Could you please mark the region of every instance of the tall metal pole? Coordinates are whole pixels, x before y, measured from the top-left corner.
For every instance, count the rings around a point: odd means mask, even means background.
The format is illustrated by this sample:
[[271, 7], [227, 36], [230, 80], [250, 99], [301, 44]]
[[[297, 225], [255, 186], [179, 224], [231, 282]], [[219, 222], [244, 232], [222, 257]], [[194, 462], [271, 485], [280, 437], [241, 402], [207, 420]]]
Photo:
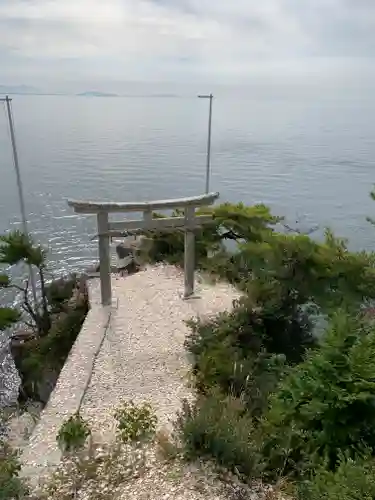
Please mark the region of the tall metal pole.
[[211, 146], [212, 124], [212, 117], [213, 99], [213, 95], [212, 93], [208, 95], [198, 95], [199, 98], [209, 99], [209, 107], [208, 130], [207, 147], [206, 166], [206, 181], [205, 185], [206, 193], [209, 193], [210, 183], [211, 160]]
[[[11, 106], [11, 100], [7, 95], [4, 99], [0, 99], [0, 101], [5, 101], [7, 110], [11, 140], [13, 154], [13, 158], [16, 175], [19, 198], [20, 208], [22, 221], [23, 233], [27, 236], [29, 235], [28, 230], [25, 206], [23, 190], [21, 177], [20, 173], [18, 155], [15, 136], [13, 118]], [[31, 264], [29, 264], [29, 270], [31, 286], [34, 300], [35, 304], [37, 304], [37, 296], [35, 278], [33, 270]]]

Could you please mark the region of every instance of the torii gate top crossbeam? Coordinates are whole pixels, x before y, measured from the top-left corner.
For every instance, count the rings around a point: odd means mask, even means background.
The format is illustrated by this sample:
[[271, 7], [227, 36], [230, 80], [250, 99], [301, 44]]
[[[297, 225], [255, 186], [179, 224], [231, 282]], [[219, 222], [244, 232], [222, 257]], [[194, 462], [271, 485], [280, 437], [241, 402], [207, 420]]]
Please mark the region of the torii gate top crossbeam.
[[[131, 230], [137, 231], [168, 230], [184, 230], [185, 234], [184, 264], [185, 280], [185, 298], [192, 296], [194, 292], [195, 246], [194, 229], [211, 222], [213, 218], [209, 215], [196, 215], [195, 208], [210, 205], [219, 197], [219, 193], [210, 193], [193, 197], [143, 202], [122, 203], [108, 202], [75, 201], [69, 200], [68, 205], [74, 208], [75, 212], [87, 214], [96, 214], [98, 226], [101, 294], [102, 305], [110, 305], [112, 300], [110, 256], [110, 237]], [[143, 220], [131, 220], [120, 222], [109, 222], [109, 214], [117, 212], [143, 212]], [[184, 217], [153, 218], [153, 210], [168, 210], [177, 208], [184, 209]]]

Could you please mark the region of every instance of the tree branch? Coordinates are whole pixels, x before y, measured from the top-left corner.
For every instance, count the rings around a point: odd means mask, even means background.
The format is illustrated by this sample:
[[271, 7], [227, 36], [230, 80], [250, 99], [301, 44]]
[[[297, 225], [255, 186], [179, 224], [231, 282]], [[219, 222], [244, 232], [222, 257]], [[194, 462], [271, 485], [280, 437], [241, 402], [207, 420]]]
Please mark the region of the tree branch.
[[35, 328], [35, 325], [27, 321], [23, 321], [24, 324], [30, 328], [33, 329]]
[[10, 284], [8, 287], [8, 288], [12, 288], [17, 290], [23, 293], [24, 292], [24, 288], [23, 288], [19, 286], [14, 284]]
[[291, 226], [286, 223], [281, 223], [281, 224], [288, 232], [295, 233], [302, 235], [309, 235], [318, 230], [319, 228], [319, 226], [314, 226], [305, 231], [299, 230], [301, 229], [291, 227]]
[[29, 301], [28, 297], [29, 279], [26, 279], [26, 284], [23, 290], [22, 289], [24, 297], [23, 300], [23, 305], [25, 306], [26, 310], [34, 321], [36, 326], [38, 327], [38, 316], [36, 312], [33, 309]]
[[233, 230], [229, 230], [227, 231], [221, 235], [220, 236], [221, 239], [229, 239], [236, 240], [241, 239], [241, 236], [236, 233]]

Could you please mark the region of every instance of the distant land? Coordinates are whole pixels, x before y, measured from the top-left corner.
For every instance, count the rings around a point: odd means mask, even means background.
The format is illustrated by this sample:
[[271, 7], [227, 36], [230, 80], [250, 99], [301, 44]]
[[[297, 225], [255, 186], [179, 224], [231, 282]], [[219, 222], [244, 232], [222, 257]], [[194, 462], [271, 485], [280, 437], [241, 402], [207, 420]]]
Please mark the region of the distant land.
[[0, 96], [9, 94], [12, 95], [72, 95], [92, 97], [118, 97], [118, 94], [98, 91], [86, 91], [76, 94], [68, 92], [52, 92], [44, 91], [35, 87], [30, 86], [21, 84], [23, 85], [0, 85]]
[[41, 94], [40, 90], [34, 87], [26, 85], [0, 85], [0, 94]]
[[77, 94], [78, 96], [97, 97], [118, 97], [118, 95], [113, 93], [109, 93], [97, 91], [87, 91]]
[[152, 92], [148, 93], [139, 93], [138, 89], [134, 89], [134, 92], [116, 93], [97, 90], [87, 90], [80, 92], [76, 92], [48, 91], [28, 85], [20, 84], [22, 85], [0, 85], [0, 97], [8, 94], [11, 95], [28, 95], [51, 96], [68, 96], [70, 95], [82, 97], [116, 97], [139, 98], [177, 98], [182, 96], [176, 93], [166, 92], [156, 93]]
[[27, 95], [50, 96], [67, 96], [90, 97], [115, 97], [138, 98], [178, 98], [182, 95], [171, 92], [151, 92], [149, 93], [145, 92], [139, 93], [139, 89], [134, 89], [134, 92], [126, 92], [116, 93], [97, 90], [85, 90], [81, 92], [73, 91], [49, 91], [23, 84], [18, 85], [0, 85], [0, 96], [11, 95]]

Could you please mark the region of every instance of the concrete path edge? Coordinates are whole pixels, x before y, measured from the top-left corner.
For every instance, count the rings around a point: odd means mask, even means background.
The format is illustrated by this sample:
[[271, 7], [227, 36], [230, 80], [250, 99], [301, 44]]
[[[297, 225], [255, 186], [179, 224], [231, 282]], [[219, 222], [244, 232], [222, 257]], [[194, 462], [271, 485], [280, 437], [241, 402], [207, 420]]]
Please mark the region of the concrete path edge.
[[27, 445], [23, 451], [21, 457], [22, 466], [21, 475], [30, 479], [40, 476], [40, 469], [44, 469], [48, 473], [60, 463], [61, 457], [61, 452], [57, 445], [56, 436], [63, 421], [80, 409], [85, 393], [90, 381], [96, 359], [110, 324], [111, 314], [116, 306], [115, 302], [112, 306], [103, 307], [96, 303], [91, 303], [91, 308], [87, 315], [80, 332], [63, 367], [56, 385], [45, 408], [42, 413], [39, 421], [33, 432]]

